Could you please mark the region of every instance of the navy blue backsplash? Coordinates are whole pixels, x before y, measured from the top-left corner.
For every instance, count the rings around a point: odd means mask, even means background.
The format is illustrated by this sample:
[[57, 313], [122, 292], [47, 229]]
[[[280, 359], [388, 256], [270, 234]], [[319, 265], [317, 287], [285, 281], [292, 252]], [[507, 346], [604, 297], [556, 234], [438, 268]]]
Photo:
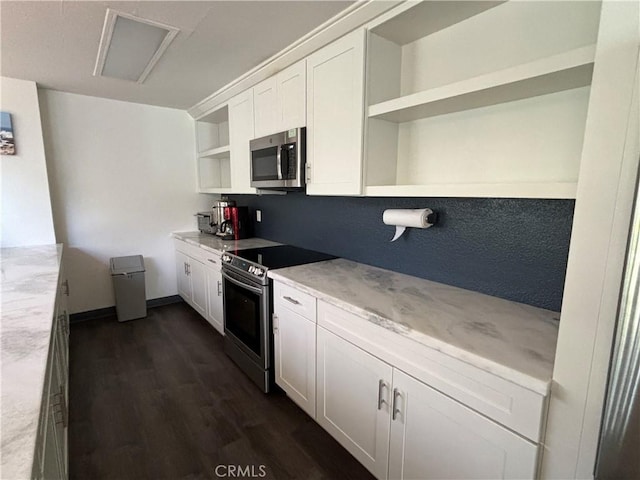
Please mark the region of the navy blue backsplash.
[[[263, 218], [261, 223], [254, 223], [255, 236], [322, 252], [367, 264], [559, 312], [561, 305], [574, 207], [574, 200], [419, 198], [319, 197], [292, 192], [282, 196], [231, 195], [237, 204], [250, 207], [251, 218], [255, 219], [255, 209], [261, 209]], [[388, 208], [427, 208], [433, 209], [439, 216], [437, 225], [427, 229], [408, 229], [396, 242], [390, 243], [395, 227], [382, 224], [382, 212]]]

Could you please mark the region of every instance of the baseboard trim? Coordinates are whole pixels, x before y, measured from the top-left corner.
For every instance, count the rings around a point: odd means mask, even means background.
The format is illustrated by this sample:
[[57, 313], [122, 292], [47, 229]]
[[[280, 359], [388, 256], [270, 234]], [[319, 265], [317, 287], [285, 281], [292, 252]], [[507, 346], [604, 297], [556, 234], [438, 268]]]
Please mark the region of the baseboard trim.
[[[114, 316], [116, 315], [116, 308], [114, 306], [104, 308], [83, 312], [71, 314], [69, 318], [70, 323], [75, 323]], [[147, 309], [181, 302], [185, 301], [178, 295], [173, 295], [171, 296], [163, 297], [152, 299], [146, 301]]]

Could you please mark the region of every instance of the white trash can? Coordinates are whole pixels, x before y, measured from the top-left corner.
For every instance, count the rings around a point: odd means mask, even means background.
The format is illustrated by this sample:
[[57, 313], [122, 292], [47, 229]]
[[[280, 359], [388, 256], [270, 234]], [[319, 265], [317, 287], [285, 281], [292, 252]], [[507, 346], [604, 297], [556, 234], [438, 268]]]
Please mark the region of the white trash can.
[[142, 255], [132, 255], [134, 256], [115, 257], [110, 259], [111, 272], [116, 302], [116, 309], [118, 320], [121, 322], [146, 317], [145, 271], [144, 262]]

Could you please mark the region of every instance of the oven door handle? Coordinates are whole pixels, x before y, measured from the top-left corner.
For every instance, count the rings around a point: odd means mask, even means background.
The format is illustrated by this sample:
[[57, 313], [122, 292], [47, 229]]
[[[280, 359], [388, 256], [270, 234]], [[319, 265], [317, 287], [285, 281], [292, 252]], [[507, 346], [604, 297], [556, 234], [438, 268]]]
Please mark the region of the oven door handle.
[[263, 289], [259, 288], [249, 285], [233, 277], [226, 272], [222, 271], [223, 278], [240, 287], [248, 290], [259, 295], [263, 295]]

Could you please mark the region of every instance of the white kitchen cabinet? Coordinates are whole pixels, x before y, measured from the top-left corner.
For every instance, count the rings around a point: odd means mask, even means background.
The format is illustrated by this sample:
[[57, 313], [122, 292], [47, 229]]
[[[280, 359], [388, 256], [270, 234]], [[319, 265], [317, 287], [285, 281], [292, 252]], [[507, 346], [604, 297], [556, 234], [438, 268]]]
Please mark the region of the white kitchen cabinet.
[[231, 187], [228, 193], [256, 193], [256, 189], [250, 186], [250, 153], [249, 144], [250, 140], [254, 138], [254, 113], [253, 90], [250, 89], [230, 99], [228, 104], [229, 118], [230, 162]]
[[297, 128], [306, 126], [306, 62], [304, 59], [279, 72], [276, 77], [277, 91], [277, 119], [279, 123], [278, 131], [285, 131], [289, 129]]
[[204, 265], [200, 262], [188, 256], [181, 252], [176, 251], [176, 271], [178, 283], [178, 292], [183, 299], [202, 315], [206, 317], [207, 307], [207, 282]]
[[260, 83], [253, 88], [255, 138], [261, 137], [295, 128], [306, 126], [306, 77], [305, 60], [302, 60]]
[[537, 455], [536, 445], [499, 425], [399, 370], [394, 369], [393, 375], [392, 408], [389, 461], [389, 479], [493, 479], [500, 478], [513, 479], [535, 478]]
[[37, 435], [32, 478], [43, 479], [68, 479], [68, 364], [69, 320], [67, 307], [68, 289], [68, 283], [64, 275], [64, 270], [61, 266], [59, 277], [58, 291], [56, 299], [55, 315], [52, 321], [52, 328], [47, 365], [44, 391]]
[[[436, 375], [434, 383], [451, 391], [447, 383], [458, 381], [445, 356], [441, 355], [431, 360], [414, 358], [411, 349], [386, 341], [392, 333], [333, 306], [318, 301], [317, 352], [317, 421], [323, 427], [378, 478], [405, 479], [512, 478], [535, 479], [539, 448], [537, 444], [499, 424], [452, 397], [413, 377], [398, 367], [413, 368], [415, 360], [423, 364], [417, 369], [440, 370], [440, 374], [453, 376], [439, 383]], [[460, 379], [470, 390], [464, 398], [477, 396], [478, 381], [471, 376]], [[491, 392], [495, 401], [501, 401], [507, 392], [497, 390]], [[510, 406], [518, 411], [521, 399], [516, 397]]]
[[272, 76], [261, 82], [253, 88], [254, 116], [255, 138], [261, 137], [278, 132], [280, 126], [277, 99], [277, 89], [276, 76]]
[[389, 445], [390, 411], [390, 399], [393, 370], [391, 366], [321, 327], [317, 327], [317, 422], [370, 471], [378, 478], [387, 478]]
[[207, 311], [207, 282], [205, 268], [204, 264], [194, 259], [189, 259], [189, 265], [188, 272], [191, 280], [192, 292], [192, 298], [191, 296], [192, 305], [197, 312], [206, 317]]
[[211, 254], [207, 260], [206, 269], [207, 301], [206, 318], [219, 333], [224, 334], [222, 279], [219, 256]]
[[362, 191], [362, 146], [363, 130], [365, 29], [358, 29], [307, 57], [307, 193], [313, 195], [360, 195]]
[[315, 299], [290, 287], [274, 282], [274, 310], [273, 319], [275, 378], [276, 383], [286, 392], [289, 397], [314, 419], [316, 418], [316, 328]]
[[192, 291], [190, 278], [188, 274], [188, 264], [189, 258], [183, 252], [176, 251], [176, 267], [177, 285], [178, 293], [183, 299], [189, 303], [191, 302]]

